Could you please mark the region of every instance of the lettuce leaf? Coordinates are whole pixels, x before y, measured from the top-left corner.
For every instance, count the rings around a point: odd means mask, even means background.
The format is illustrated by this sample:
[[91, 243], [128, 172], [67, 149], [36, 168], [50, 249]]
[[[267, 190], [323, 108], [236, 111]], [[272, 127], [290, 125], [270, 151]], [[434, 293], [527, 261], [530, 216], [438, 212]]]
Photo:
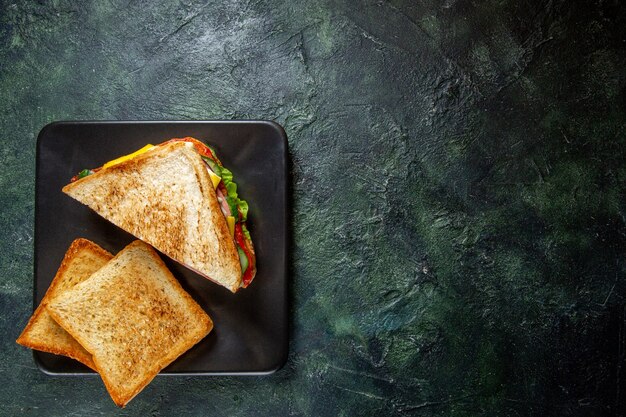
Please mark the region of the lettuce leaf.
[[251, 241], [251, 237], [249, 232], [245, 224], [242, 224], [242, 231], [247, 240]]
[[228, 185], [228, 184], [233, 182], [233, 179], [232, 172], [224, 167], [222, 167], [222, 173], [221, 177], [227, 187]]
[[[238, 197], [237, 188], [237, 184], [233, 180], [232, 172], [223, 167], [220, 167], [221, 171], [221, 177], [227, 191], [227, 202], [231, 210], [231, 215], [236, 217], [239, 221], [243, 222], [247, 220], [248, 206], [247, 202]], [[235, 216], [236, 212], [238, 216]]]
[[93, 171], [88, 169], [83, 169], [77, 176], [77, 178], [80, 179], [90, 175], [94, 173]]

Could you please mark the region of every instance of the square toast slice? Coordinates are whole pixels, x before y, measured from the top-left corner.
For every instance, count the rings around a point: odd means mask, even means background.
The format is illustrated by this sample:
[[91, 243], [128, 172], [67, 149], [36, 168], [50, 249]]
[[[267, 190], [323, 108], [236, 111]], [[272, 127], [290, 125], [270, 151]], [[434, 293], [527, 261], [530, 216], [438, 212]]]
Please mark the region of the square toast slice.
[[118, 406], [123, 407], [147, 385], [160, 371], [201, 340], [212, 330], [213, 324], [210, 318], [176, 280], [155, 251], [148, 245], [140, 241], [134, 241], [121, 251], [110, 261], [87, 280], [60, 294], [50, 301], [47, 308], [53, 318], [91, 354], [96, 368], [113, 400]]

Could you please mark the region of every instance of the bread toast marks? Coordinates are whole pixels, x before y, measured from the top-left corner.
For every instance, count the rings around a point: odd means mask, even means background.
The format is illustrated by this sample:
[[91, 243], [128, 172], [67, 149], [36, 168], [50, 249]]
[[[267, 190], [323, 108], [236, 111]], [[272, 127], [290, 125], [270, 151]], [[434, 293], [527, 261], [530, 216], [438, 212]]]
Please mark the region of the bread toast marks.
[[17, 340], [17, 343], [29, 348], [70, 357], [77, 360], [95, 370], [95, 365], [90, 354], [69, 334], [53, 320], [46, 307], [49, 301], [59, 294], [63, 293], [89, 277], [108, 262], [113, 256], [93, 242], [80, 238], [73, 241], [66, 253], [58, 270], [41, 302], [31, 317], [25, 328]]
[[141, 241], [134, 241], [88, 280], [59, 295], [49, 303], [48, 308], [55, 320], [62, 326], [92, 354], [94, 362], [112, 398], [117, 405], [123, 407], [136, 395], [165, 367], [207, 335], [213, 327], [211, 319], [193, 299], [183, 289], [153, 249]]
[[100, 171], [65, 186], [63, 191], [80, 202], [88, 206], [106, 219], [144, 241], [168, 256], [234, 292], [241, 286], [241, 268], [236, 248], [221, 210], [205, 164], [192, 145], [182, 142], [176, 142], [162, 146], [119, 164]]

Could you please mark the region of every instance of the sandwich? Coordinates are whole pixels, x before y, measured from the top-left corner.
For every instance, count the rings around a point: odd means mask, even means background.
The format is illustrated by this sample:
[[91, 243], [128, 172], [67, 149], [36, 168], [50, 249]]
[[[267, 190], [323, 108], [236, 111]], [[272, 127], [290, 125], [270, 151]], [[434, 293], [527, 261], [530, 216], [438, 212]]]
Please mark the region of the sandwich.
[[50, 300], [87, 279], [95, 272], [105, 265], [112, 257], [112, 255], [91, 241], [84, 239], [76, 239], [72, 243], [66, 253], [56, 274], [42, 300], [19, 337], [17, 343], [29, 348], [69, 357], [74, 359], [95, 370], [91, 354], [87, 351], [68, 333], [53, 320], [46, 307]]
[[156, 146], [148, 145], [137, 151], [108, 162], [99, 168], [82, 170], [62, 191], [89, 207], [104, 218], [149, 244], [164, 254], [203, 276], [235, 292], [240, 288], [249, 286], [256, 273], [256, 261], [254, 248], [247, 226], [248, 204], [240, 198], [231, 171], [224, 167], [212, 149], [194, 138], [187, 137], [172, 139]]
[[123, 407], [142, 390], [160, 371], [205, 337], [214, 328], [211, 319], [181, 286], [154, 250], [142, 241], [135, 240], [86, 280], [58, 294], [46, 306], [52, 318], [72, 336], [92, 357], [94, 365], [113, 400], [118, 406]]

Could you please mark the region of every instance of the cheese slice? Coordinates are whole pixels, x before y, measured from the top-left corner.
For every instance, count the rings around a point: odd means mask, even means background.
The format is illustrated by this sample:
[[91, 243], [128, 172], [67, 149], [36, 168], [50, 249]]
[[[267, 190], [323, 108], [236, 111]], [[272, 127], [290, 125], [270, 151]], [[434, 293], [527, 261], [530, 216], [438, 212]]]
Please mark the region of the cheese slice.
[[105, 169], [123, 162], [129, 160], [154, 148], [155, 148], [155, 146], [151, 144], [149, 144], [130, 154], [119, 157], [106, 163], [102, 166], [102, 169]]
[[227, 219], [228, 227], [232, 237], [234, 238], [234, 232], [235, 222], [235, 218], [232, 216], [227, 216]]
[[213, 185], [215, 189], [216, 189], [219, 184], [221, 180], [221, 177], [220, 177], [213, 172], [212, 170], [207, 168], [207, 172], [208, 172], [211, 179]]

